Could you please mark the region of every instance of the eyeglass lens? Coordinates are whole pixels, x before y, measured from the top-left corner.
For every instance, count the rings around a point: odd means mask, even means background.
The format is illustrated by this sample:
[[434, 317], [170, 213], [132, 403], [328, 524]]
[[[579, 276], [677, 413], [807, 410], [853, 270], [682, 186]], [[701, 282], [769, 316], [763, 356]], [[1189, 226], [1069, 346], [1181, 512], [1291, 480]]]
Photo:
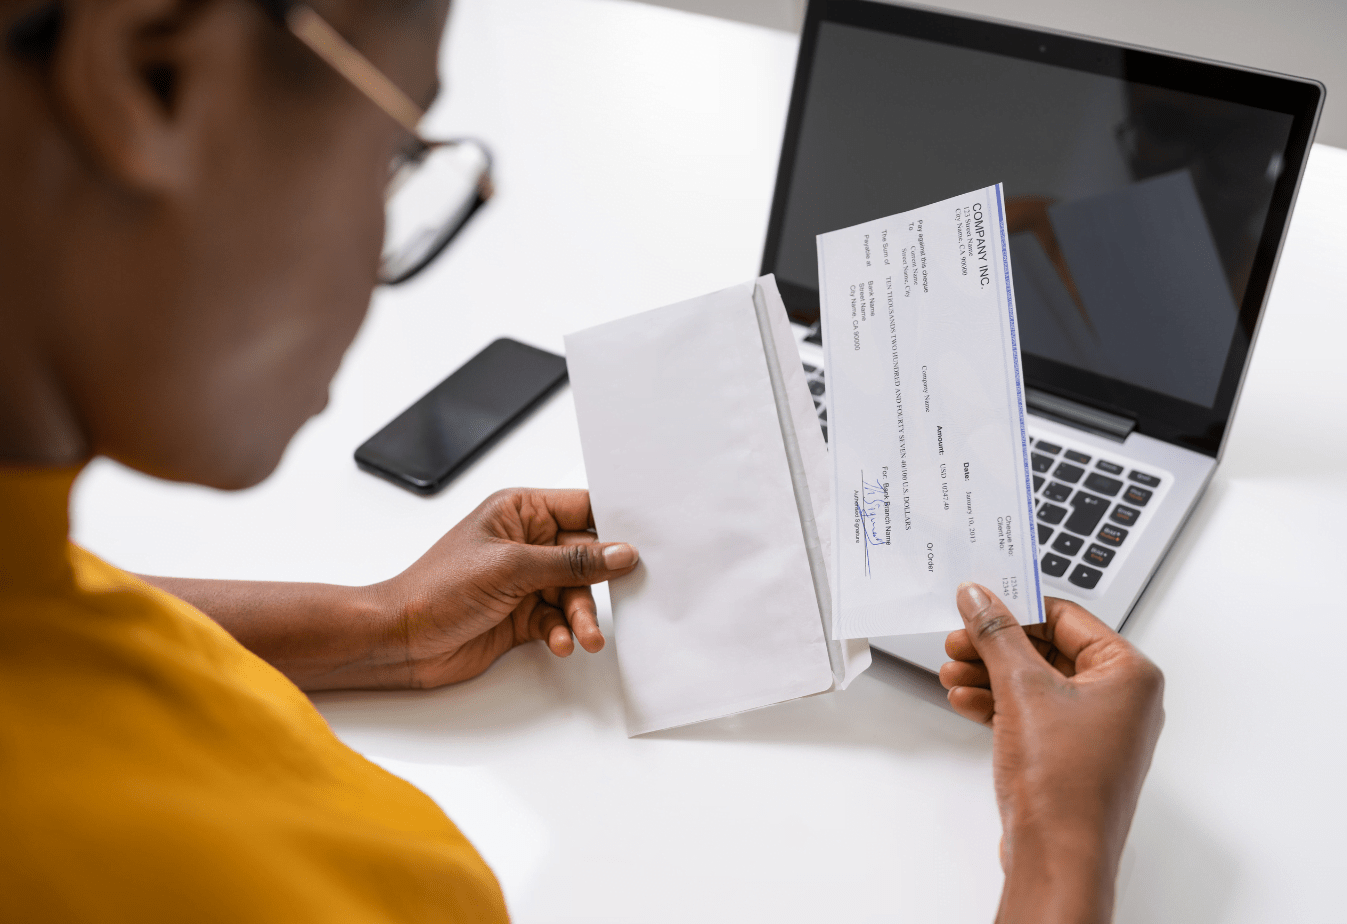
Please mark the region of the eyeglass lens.
[[395, 284], [414, 276], [438, 255], [489, 195], [490, 153], [479, 141], [466, 139], [432, 144], [412, 157], [402, 156], [392, 170], [386, 202], [386, 227], [380, 274], [381, 283]]

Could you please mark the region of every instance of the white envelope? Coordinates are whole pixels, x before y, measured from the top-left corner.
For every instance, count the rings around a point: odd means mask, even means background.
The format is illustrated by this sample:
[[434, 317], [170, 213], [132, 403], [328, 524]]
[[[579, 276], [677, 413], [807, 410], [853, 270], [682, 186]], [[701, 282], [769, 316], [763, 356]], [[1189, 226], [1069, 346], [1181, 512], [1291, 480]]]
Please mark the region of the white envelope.
[[774, 280], [770, 277], [567, 336], [567, 358], [596, 525], [602, 539], [632, 542], [642, 554], [637, 571], [611, 583], [615, 642], [631, 736], [701, 721], [844, 687], [870, 663], [866, 640], [831, 641], [831, 472], [792, 334]]

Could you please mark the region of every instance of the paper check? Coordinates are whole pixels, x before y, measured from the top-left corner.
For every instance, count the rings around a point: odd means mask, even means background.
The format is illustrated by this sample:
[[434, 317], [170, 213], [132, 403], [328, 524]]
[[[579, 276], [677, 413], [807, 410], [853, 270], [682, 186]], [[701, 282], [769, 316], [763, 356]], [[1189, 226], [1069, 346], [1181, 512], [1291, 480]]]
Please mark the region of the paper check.
[[950, 630], [961, 626], [954, 595], [960, 581], [977, 581], [1000, 595], [1020, 623], [1043, 622], [1021, 369], [1002, 192], [999, 184], [936, 204], [818, 236], [819, 281], [835, 503], [834, 635], [840, 639]]

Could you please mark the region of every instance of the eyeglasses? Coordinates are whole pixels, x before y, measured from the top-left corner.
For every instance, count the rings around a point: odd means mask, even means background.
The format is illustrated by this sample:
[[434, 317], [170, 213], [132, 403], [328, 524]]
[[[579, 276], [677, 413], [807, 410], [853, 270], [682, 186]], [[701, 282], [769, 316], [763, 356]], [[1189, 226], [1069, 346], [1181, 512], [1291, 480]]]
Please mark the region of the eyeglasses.
[[391, 160], [385, 196], [386, 226], [379, 275], [380, 284], [395, 285], [412, 278], [437, 258], [493, 193], [491, 153], [483, 142], [469, 138], [427, 140], [417, 128], [425, 113], [409, 97], [308, 5], [294, 0], [259, 0], [267, 13], [407, 131], [411, 138]]

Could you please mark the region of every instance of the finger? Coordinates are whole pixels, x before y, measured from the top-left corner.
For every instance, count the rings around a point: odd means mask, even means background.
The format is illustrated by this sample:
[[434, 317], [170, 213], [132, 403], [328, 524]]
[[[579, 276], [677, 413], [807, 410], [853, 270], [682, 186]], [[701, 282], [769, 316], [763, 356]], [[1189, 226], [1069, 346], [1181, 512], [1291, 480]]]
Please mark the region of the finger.
[[1056, 648], [1067, 658], [1076, 663], [1077, 669], [1085, 669], [1085, 665], [1079, 664], [1084, 653], [1090, 648], [1122, 640], [1116, 632], [1092, 614], [1076, 604], [1059, 598], [1045, 597], [1046, 614], [1045, 633]]
[[[592, 594], [587, 586], [562, 589], [558, 602], [570, 626], [572, 634], [584, 650], [590, 653], [596, 653], [604, 647], [605, 641], [597, 622], [597, 613]], [[563, 531], [558, 533], [555, 540], [557, 545], [597, 544], [595, 533], [585, 531]]]
[[1057, 652], [1052, 643], [1046, 636], [1044, 624], [1032, 624], [1023, 627], [1026, 635], [1037, 652], [1047, 660]]
[[554, 654], [564, 658], [573, 651], [573, 642], [562, 611], [534, 595], [526, 598], [511, 614], [509, 623], [513, 630], [513, 645], [519, 645], [536, 640], [542, 640]]
[[958, 629], [951, 632], [946, 639], [945, 648], [947, 655], [954, 660], [968, 661], [979, 660], [977, 652], [968, 636], [967, 630]]
[[554, 606], [539, 602], [528, 615], [527, 637], [543, 640], [551, 652], [559, 657], [566, 657], [574, 651], [574, 642], [562, 611]]
[[951, 661], [943, 664], [939, 671], [939, 679], [942, 685], [948, 690], [958, 686], [990, 688], [990, 677], [985, 665], [979, 662]]
[[[1074, 672], [1074, 665], [1053, 647], [1047, 627], [1043, 624], [1032, 624], [1023, 628], [1034, 647], [1045, 660], [1069, 676]], [[950, 633], [945, 642], [946, 653], [952, 660], [980, 662], [979, 657], [966, 630], [958, 629]]]
[[[950, 633], [945, 642], [946, 653], [952, 659], [962, 661], [978, 661], [979, 657], [965, 629], [958, 629]], [[1054, 650], [1043, 624], [1034, 624], [1023, 627], [1035, 649], [1047, 660], [1052, 663], [1050, 655]]]
[[600, 651], [604, 647], [605, 639], [598, 624], [596, 607], [589, 587], [578, 587], [563, 589], [560, 600], [561, 608], [575, 638], [583, 649], [591, 654]]
[[638, 553], [633, 546], [623, 543], [582, 542], [573, 544], [538, 546], [512, 543], [510, 555], [513, 559], [509, 572], [514, 580], [516, 593], [522, 595], [547, 588], [560, 588], [580, 586], [606, 581], [630, 572], [638, 563]]
[[561, 530], [592, 530], [594, 526], [588, 491], [584, 489], [554, 489], [550, 490], [530, 489], [521, 489], [520, 492], [527, 500], [541, 504]]
[[955, 712], [964, 717], [980, 724], [990, 726], [994, 713], [994, 700], [991, 691], [978, 687], [956, 686], [948, 692], [948, 701]]
[[574, 642], [570, 631], [563, 619], [558, 618], [555, 622], [548, 626], [546, 633], [546, 644], [550, 651], [555, 655], [563, 658], [568, 656], [574, 651]]
[[1051, 641], [1051, 632], [1046, 624], [1035, 624], [1024, 627], [1026, 632], [1035, 648], [1048, 664], [1055, 668], [1066, 677], [1074, 676], [1076, 671], [1074, 662], [1063, 654]]
[[960, 585], [956, 597], [958, 607], [970, 640], [993, 679], [1014, 669], [1046, 667], [1044, 661], [1035, 651], [1024, 631], [1001, 601], [980, 585], [968, 582]]

